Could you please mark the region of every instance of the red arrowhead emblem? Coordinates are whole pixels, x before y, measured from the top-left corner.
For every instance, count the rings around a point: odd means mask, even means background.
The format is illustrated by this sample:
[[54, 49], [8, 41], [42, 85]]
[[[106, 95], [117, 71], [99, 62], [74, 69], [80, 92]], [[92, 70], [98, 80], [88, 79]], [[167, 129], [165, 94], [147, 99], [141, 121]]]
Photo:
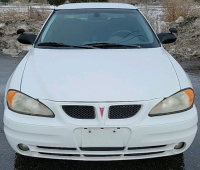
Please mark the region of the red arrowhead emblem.
[[103, 117], [104, 109], [105, 108], [100, 108], [101, 116], [102, 117]]

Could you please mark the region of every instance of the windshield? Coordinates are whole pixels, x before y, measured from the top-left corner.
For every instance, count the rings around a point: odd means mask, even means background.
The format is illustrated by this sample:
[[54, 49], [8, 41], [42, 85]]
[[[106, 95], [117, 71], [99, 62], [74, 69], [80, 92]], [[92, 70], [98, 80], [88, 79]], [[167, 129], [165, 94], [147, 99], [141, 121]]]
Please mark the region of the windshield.
[[[59, 48], [65, 48], [74, 47], [78, 48], [78, 46], [94, 46], [98, 44], [98, 49], [102, 45], [112, 48], [117, 44], [116, 48], [122, 48], [126, 45], [135, 45], [135, 47], [146, 48], [151, 48], [160, 47], [160, 45], [152, 30], [147, 22], [138, 10], [120, 9], [77, 9], [73, 10], [63, 10], [55, 11], [46, 24], [41, 33], [36, 43], [36, 48], [55, 48], [52, 43], [62, 44]], [[110, 43], [113, 46], [109, 46]], [[58, 48], [58, 44], [56, 47]]]

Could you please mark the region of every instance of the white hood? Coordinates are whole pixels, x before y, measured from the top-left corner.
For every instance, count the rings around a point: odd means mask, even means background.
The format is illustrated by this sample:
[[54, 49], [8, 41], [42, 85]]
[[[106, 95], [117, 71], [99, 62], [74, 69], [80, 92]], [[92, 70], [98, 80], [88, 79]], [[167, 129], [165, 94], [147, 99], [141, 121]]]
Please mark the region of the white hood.
[[44, 99], [56, 101], [102, 101], [135, 101], [148, 100], [158, 98], [167, 97], [180, 90], [179, 82], [173, 67], [165, 52], [162, 48], [155, 48], [153, 49], [75, 49], [34, 49], [31, 53], [25, 69], [22, 81], [21, 90], [24, 93], [38, 99]]

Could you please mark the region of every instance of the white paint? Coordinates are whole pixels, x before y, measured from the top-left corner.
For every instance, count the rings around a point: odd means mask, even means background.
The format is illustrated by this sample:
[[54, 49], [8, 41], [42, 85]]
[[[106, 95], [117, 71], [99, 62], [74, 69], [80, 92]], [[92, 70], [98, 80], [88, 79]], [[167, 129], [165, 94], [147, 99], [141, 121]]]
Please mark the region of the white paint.
[[138, 8], [133, 5], [120, 3], [96, 3], [92, 2], [94, 3], [74, 3], [61, 5], [57, 7], [55, 7], [56, 10], [67, 9], [79, 9], [94, 8], [92, 9], [97, 8], [106, 8], [104, 9], [108, 8], [106, 9], [110, 8], [117, 9], [115, 8], [124, 9], [136, 9]]
[[153, 49], [77, 49], [60, 50], [52, 49], [34, 49], [31, 53], [23, 77], [21, 89], [24, 93], [39, 99], [47, 99], [57, 101], [132, 101], [149, 100], [163, 97], [167, 97], [180, 90], [178, 79], [171, 63], [165, 53], [163, 48], [155, 48]]

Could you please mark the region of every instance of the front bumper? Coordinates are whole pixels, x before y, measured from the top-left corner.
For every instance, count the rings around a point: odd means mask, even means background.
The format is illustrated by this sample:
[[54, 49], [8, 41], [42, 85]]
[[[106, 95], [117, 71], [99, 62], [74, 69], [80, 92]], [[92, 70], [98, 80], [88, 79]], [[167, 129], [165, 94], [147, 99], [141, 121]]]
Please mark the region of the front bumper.
[[[154, 104], [159, 102], [159, 100], [154, 100], [152, 105], [143, 103], [145, 106], [139, 115], [130, 120], [118, 122], [109, 122], [104, 116], [103, 121], [101, 118], [95, 122], [86, 122], [82, 121], [79, 122], [67, 121], [62, 113], [56, 114], [55, 118], [36, 117], [18, 114], [11, 111], [7, 108], [5, 108], [4, 121], [4, 130], [8, 141], [13, 149], [17, 152], [23, 155], [35, 157], [58, 159], [85, 160], [103, 161], [104, 160], [119, 160], [140, 159], [158, 157], [167, 156], [181, 153], [185, 151], [189, 148], [193, 141], [197, 131], [197, 123], [198, 119], [197, 112], [195, 105], [190, 110], [180, 113], [166, 116], [150, 117], [148, 115], [149, 111]], [[124, 148], [106, 148], [102, 150], [86, 150], [82, 148], [81, 131], [85, 128], [91, 129], [100, 128], [110, 129], [119, 127], [125, 130]], [[51, 107], [55, 114], [60, 108], [55, 105], [50, 101], [41, 101]], [[18, 144], [27, 144], [30, 149], [29, 151], [23, 151], [18, 148]], [[179, 149], [174, 149], [175, 145], [180, 142], [184, 142], [185, 144], [183, 148]]]

